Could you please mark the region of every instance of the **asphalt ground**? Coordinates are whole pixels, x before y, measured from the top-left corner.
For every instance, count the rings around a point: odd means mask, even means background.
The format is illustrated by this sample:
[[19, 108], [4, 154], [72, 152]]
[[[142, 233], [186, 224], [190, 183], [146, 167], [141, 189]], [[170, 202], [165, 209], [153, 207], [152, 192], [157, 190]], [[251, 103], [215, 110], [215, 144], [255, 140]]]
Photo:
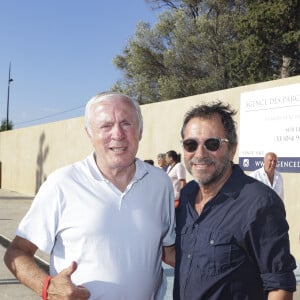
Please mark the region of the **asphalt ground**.
[[[33, 197], [11, 191], [0, 189], [0, 254], [1, 258], [0, 263], [0, 300], [32, 300], [41, 299], [32, 291], [23, 285], [17, 280], [14, 277], [6, 267], [3, 262], [3, 256], [6, 248], [15, 235], [15, 231], [21, 219], [27, 211], [32, 203]], [[163, 267], [168, 281], [168, 289], [164, 300], [172, 300], [173, 269], [163, 263]], [[36, 260], [39, 263], [41, 267], [47, 267], [47, 262], [49, 261], [49, 257], [45, 254], [39, 251], [38, 250]], [[300, 261], [296, 271], [297, 285], [297, 290], [294, 294], [294, 300], [300, 300]]]

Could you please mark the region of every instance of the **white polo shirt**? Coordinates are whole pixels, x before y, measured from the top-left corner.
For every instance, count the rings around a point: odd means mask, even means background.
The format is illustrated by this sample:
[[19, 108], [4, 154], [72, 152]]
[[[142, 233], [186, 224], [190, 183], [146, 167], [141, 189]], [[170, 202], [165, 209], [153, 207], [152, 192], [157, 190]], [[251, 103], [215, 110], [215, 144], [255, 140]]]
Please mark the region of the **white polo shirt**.
[[78, 262], [78, 269], [72, 274], [72, 279], [75, 284], [85, 286], [91, 293], [90, 299], [125, 300], [132, 300], [163, 299], [165, 289], [161, 264], [162, 246], [168, 246], [173, 245], [175, 240], [174, 225], [174, 194], [172, 185], [167, 174], [162, 170], [136, 159], [136, 172], [134, 178], [123, 193], [101, 175], [96, 165], [93, 154], [84, 160], [58, 170], [51, 174], [41, 187], [32, 204], [31, 208], [21, 222], [16, 234], [32, 242], [41, 250], [50, 254], [50, 274], [55, 275], [70, 265], [72, 261]]

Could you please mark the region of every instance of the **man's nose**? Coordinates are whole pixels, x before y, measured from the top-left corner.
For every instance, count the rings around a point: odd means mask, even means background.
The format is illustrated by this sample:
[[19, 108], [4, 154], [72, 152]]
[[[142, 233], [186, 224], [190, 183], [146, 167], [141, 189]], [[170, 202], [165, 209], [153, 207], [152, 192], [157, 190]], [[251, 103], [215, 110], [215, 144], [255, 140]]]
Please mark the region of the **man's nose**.
[[121, 125], [119, 124], [115, 124], [112, 129], [112, 137], [116, 139], [120, 139], [124, 137], [124, 131]]
[[202, 143], [198, 143], [198, 145], [194, 155], [198, 157], [203, 157], [205, 153], [207, 153], [208, 150], [206, 148], [204, 144], [205, 143], [200, 142]]

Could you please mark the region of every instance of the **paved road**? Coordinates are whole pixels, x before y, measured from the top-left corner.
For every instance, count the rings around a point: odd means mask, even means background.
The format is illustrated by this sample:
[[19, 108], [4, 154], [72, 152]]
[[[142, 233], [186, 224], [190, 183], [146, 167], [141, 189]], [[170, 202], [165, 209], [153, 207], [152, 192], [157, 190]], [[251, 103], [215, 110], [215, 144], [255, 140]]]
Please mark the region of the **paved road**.
[[[0, 190], [0, 255], [1, 259], [0, 264], [0, 300], [35, 300], [40, 299], [29, 289], [19, 283], [7, 269], [3, 262], [4, 249], [6, 239], [10, 240], [14, 237], [16, 228], [22, 217], [31, 205], [32, 197], [1, 189]], [[173, 269], [165, 265], [163, 265], [168, 282], [168, 289], [164, 300], [172, 300]], [[300, 262], [296, 273], [298, 286], [298, 290], [294, 295], [294, 300], [300, 300]], [[38, 251], [37, 255], [44, 261], [48, 261], [48, 256]]]

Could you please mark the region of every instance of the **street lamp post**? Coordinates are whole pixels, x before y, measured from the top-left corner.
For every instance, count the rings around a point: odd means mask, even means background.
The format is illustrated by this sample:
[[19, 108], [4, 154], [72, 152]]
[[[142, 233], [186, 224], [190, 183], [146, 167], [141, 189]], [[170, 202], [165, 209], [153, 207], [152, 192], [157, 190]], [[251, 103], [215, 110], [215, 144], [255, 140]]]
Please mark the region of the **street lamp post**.
[[9, 105], [10, 89], [10, 84], [13, 80], [10, 75], [11, 71], [11, 62], [9, 65], [9, 70], [8, 83], [8, 87], [7, 102], [7, 109], [6, 124], [6, 130], [8, 130], [9, 126]]

